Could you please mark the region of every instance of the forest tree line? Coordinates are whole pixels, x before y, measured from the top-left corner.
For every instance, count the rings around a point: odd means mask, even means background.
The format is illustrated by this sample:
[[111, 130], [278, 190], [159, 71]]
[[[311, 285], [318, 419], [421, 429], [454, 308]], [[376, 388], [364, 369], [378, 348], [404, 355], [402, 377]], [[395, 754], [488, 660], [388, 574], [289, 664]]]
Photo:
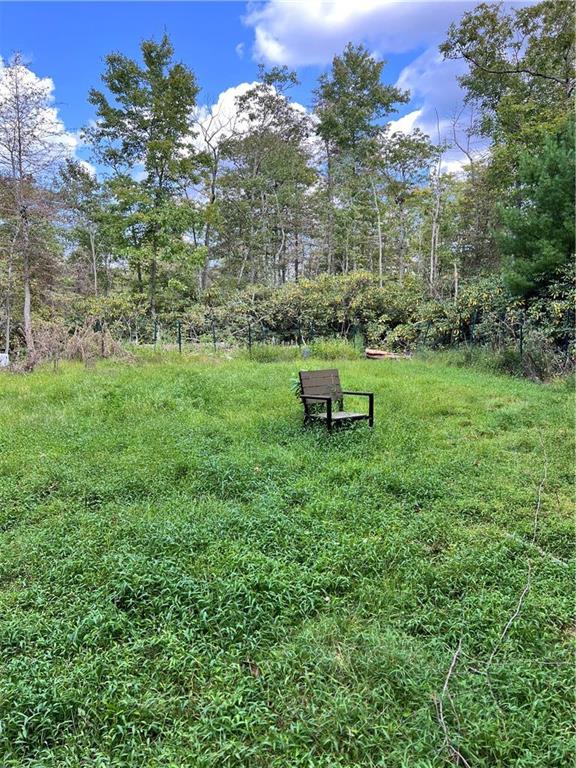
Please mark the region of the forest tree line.
[[[40, 356], [38, 338], [48, 327], [71, 329], [96, 318], [119, 328], [135, 319], [189, 318], [200, 325], [216, 313], [232, 326], [244, 318], [271, 323], [269, 304], [283, 306], [277, 325], [315, 294], [330, 316], [316, 319], [328, 335], [344, 327], [338, 319], [350, 306], [370, 341], [408, 346], [417, 338], [410, 324], [447, 322], [464, 300], [474, 324], [498, 315], [501, 329], [518, 311], [566, 355], [573, 340], [572, 322], [574, 235], [574, 15], [570, 0], [548, 0], [508, 11], [502, 4], [480, 4], [450, 27], [440, 49], [446, 59], [464, 59], [468, 71], [459, 79], [466, 99], [459, 114], [438, 116], [437, 135], [393, 130], [391, 120], [411, 94], [385, 82], [385, 65], [360, 45], [349, 44], [318, 80], [308, 111], [290, 100], [298, 76], [286, 67], [260, 68], [259, 79], [239, 93], [233, 112], [201, 104], [194, 71], [178, 60], [168, 37], [142, 43], [138, 62], [116, 52], [107, 56], [101, 84], [87, 94], [97, 119], [82, 132], [97, 172], [70, 156], [48, 90], [17, 54], [0, 69], [0, 334], [4, 351]], [[449, 173], [443, 160], [455, 146], [465, 159], [459, 172]], [[455, 338], [453, 331], [437, 336], [444, 344]], [[458, 310], [458, 333], [462, 334], [462, 311]]]

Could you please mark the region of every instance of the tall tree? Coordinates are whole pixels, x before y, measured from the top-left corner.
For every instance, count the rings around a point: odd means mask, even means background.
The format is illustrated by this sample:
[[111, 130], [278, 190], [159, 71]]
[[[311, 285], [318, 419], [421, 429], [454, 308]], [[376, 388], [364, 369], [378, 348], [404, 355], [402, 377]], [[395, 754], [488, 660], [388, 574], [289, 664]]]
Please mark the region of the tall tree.
[[341, 56], [334, 57], [330, 72], [321, 75], [315, 94], [315, 110], [318, 120], [317, 133], [324, 146], [326, 166], [326, 194], [327, 200], [326, 265], [329, 273], [335, 270], [334, 257], [335, 253], [334, 234], [336, 184], [338, 177], [342, 178], [344, 171], [356, 173], [360, 170], [361, 160], [365, 155], [365, 143], [376, 138], [382, 129], [382, 121], [396, 110], [395, 104], [408, 102], [408, 94], [395, 87], [382, 83], [382, 75], [385, 62], [375, 60], [365, 47], [349, 43]]
[[66, 206], [68, 222], [67, 234], [75, 255], [79, 256], [82, 262], [88, 262], [93, 295], [98, 295], [103, 276], [105, 291], [109, 289], [108, 263], [105, 233], [106, 207], [103, 198], [103, 190], [95, 175], [80, 163], [69, 159], [61, 170], [61, 194]]
[[[509, 8], [503, 3], [481, 3], [449, 28], [446, 41], [439, 47], [446, 58], [465, 60], [469, 69], [460, 79], [468, 102], [475, 110], [474, 131], [490, 140], [489, 158], [481, 164], [469, 155], [468, 177], [461, 203], [467, 207], [457, 238], [470, 265], [498, 267], [499, 245], [505, 247], [509, 256], [520, 247], [518, 238], [511, 235], [512, 230], [537, 218], [527, 207], [535, 204], [536, 191], [533, 165], [543, 161], [542, 174], [551, 161], [550, 138], [562, 134], [567, 121], [573, 113], [573, 99], [576, 82], [575, 61], [574, 6], [571, 0], [544, 0], [526, 6]], [[518, 253], [518, 272], [515, 267], [509, 275], [517, 290], [530, 293], [535, 287], [532, 278], [526, 275], [526, 284], [521, 288], [523, 268], [530, 272], [527, 261]], [[556, 191], [562, 196], [565, 185], [564, 171], [560, 171]], [[559, 207], [555, 224], [559, 232], [563, 232], [562, 211]], [[546, 239], [550, 233], [545, 225], [542, 235]], [[503, 222], [499, 213], [505, 210]], [[498, 236], [503, 224], [505, 231]]]
[[[439, 156], [439, 149], [432, 145], [427, 135], [417, 128], [409, 134], [399, 133], [386, 134], [382, 136], [377, 157], [379, 161], [383, 185], [382, 192], [386, 197], [393, 224], [392, 229], [396, 243], [395, 256], [397, 273], [402, 281], [407, 267], [407, 254], [410, 230], [414, 223], [414, 211], [419, 189], [425, 185], [430, 175], [430, 167]], [[436, 270], [432, 267], [429, 273], [429, 284], [433, 285]]]
[[25, 343], [29, 354], [34, 353], [34, 338], [32, 320], [33, 286], [35, 279], [40, 280], [45, 276], [53, 250], [53, 241], [49, 232], [55, 212], [55, 197], [46, 187], [63, 153], [63, 128], [52, 105], [50, 81], [40, 80], [27, 67], [21, 55], [16, 54], [6, 66], [0, 67], [0, 174], [3, 178], [3, 197], [5, 204], [3, 210], [4, 230], [8, 239], [7, 256], [7, 294], [5, 304], [7, 314], [6, 327], [9, 331], [12, 308], [12, 291], [17, 278], [21, 280], [23, 296], [22, 308]]
[[98, 120], [95, 126], [86, 132], [100, 160], [112, 169], [118, 181], [114, 191], [138, 217], [138, 231], [132, 227], [133, 245], [140, 255], [139, 266], [147, 271], [150, 316], [156, 317], [159, 271], [163, 262], [169, 262], [174, 256], [195, 258], [185, 237], [193, 218], [193, 210], [183, 199], [183, 189], [194, 180], [196, 165], [189, 140], [193, 130], [193, 111], [198, 90], [194, 74], [183, 64], [173, 62], [174, 49], [166, 34], [159, 43], [149, 40], [141, 43], [143, 66], [119, 53], [110, 54], [106, 59], [106, 69], [102, 79], [111, 94], [111, 101], [102, 91], [91, 89], [89, 99], [96, 108]]
[[316, 176], [311, 166], [307, 141], [311, 128], [308, 116], [287, 100], [286, 91], [295, 81], [295, 75], [284, 68], [274, 68], [269, 72], [261, 71], [259, 83], [237, 99], [242, 131], [227, 139], [222, 149], [227, 168], [222, 177], [222, 197], [220, 209], [219, 244], [223, 264], [233, 268], [239, 282], [260, 280], [271, 284], [283, 284], [291, 271], [296, 277], [300, 268], [300, 254], [304, 235], [303, 222], [306, 206], [305, 197]]
[[518, 155], [525, 148], [541, 145], [544, 135], [560, 126], [567, 115], [572, 113], [574, 88], [576, 83], [575, 62], [574, 5], [571, 0], [544, 0], [536, 4], [509, 9], [502, 3], [481, 3], [473, 10], [465, 13], [458, 24], [452, 24], [440, 49], [448, 59], [462, 59], [468, 63], [470, 69], [460, 79], [468, 102], [477, 105], [477, 130], [492, 139], [499, 149], [498, 158], [509, 175], [516, 166]]

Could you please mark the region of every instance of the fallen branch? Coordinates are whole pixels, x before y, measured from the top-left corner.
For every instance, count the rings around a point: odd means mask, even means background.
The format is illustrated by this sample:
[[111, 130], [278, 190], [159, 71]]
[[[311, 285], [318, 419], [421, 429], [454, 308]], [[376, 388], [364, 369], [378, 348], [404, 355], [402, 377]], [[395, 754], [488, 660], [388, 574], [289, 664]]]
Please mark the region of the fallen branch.
[[493, 649], [486, 665], [485, 672], [488, 676], [489, 669], [495, 656], [513, 623], [519, 615], [525, 598], [530, 588], [531, 574], [531, 564], [528, 560], [528, 569], [527, 580], [519, 599], [516, 607], [513, 613], [508, 620], [498, 640]]
[[471, 768], [468, 762], [461, 753], [456, 746], [452, 743], [444, 715], [443, 702], [446, 697], [450, 699], [449, 688], [450, 680], [456, 668], [462, 649], [462, 638], [460, 638], [458, 645], [452, 657], [451, 661], [440, 696], [434, 696], [438, 721], [444, 734], [445, 744], [449, 752], [451, 760], [456, 765], [464, 766], [464, 768]]

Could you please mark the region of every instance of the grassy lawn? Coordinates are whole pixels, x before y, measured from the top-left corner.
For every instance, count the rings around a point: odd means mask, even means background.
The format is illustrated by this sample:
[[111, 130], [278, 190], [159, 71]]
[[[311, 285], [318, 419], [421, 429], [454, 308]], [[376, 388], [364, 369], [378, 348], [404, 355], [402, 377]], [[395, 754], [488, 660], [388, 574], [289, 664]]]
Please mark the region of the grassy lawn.
[[73, 366], [0, 379], [0, 766], [222, 768], [434, 767], [455, 765], [457, 749], [472, 768], [550, 768], [573, 764], [573, 599], [572, 396], [566, 385], [545, 386], [426, 362], [306, 361], [306, 367], [339, 367], [344, 387], [376, 392], [376, 426], [371, 433], [366, 424], [328, 436], [321, 428], [302, 429], [300, 405], [289, 388], [298, 364], [165, 357], [133, 365]]

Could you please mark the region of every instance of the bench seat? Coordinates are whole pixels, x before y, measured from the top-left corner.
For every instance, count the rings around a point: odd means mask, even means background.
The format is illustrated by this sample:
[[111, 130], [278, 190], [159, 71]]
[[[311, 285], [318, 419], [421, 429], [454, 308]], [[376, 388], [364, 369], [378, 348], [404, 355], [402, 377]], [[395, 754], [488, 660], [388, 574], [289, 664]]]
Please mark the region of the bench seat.
[[[333, 411], [332, 414], [332, 421], [343, 420], [354, 420], [367, 419], [367, 413], [359, 413], [340, 411]], [[327, 413], [311, 413], [309, 418], [315, 419], [313, 418], [322, 419], [327, 419]]]
[[[343, 390], [340, 383], [338, 369], [323, 369], [315, 371], [300, 371], [299, 375], [300, 383], [300, 396], [304, 407], [305, 417], [305, 422], [318, 421], [324, 422], [330, 432], [334, 424], [360, 420], [368, 420], [369, 426], [373, 427], [374, 417], [374, 393]], [[353, 412], [344, 410], [344, 395], [368, 397], [368, 413]]]

